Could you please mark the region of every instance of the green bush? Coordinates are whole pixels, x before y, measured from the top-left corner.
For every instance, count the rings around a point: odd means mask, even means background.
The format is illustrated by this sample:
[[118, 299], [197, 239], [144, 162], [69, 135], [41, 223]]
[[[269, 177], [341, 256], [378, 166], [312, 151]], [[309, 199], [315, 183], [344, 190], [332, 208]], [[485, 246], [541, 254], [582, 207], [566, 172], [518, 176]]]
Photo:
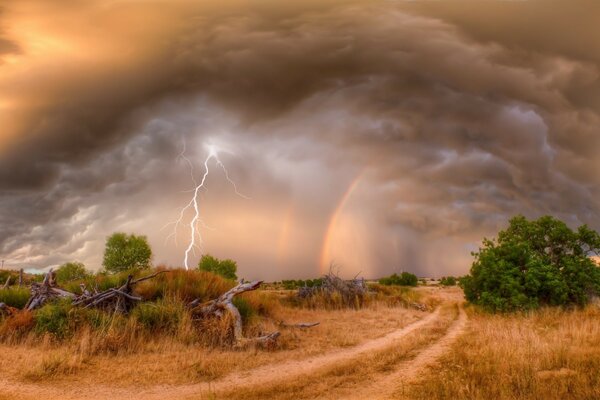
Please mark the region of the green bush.
[[49, 303], [37, 310], [34, 315], [35, 325], [35, 332], [38, 334], [49, 333], [58, 339], [63, 339], [72, 335], [70, 312], [72, 308], [70, 300], [63, 300]]
[[390, 285], [409, 286], [417, 286], [418, 282], [417, 276], [411, 273], [403, 272], [399, 275], [395, 273], [388, 277], [381, 278], [379, 281], [380, 284], [390, 286]]
[[236, 297], [233, 299], [233, 303], [239, 311], [242, 318], [243, 323], [245, 324], [255, 315], [255, 311], [247, 300], [241, 297]]
[[457, 284], [457, 280], [456, 278], [452, 276], [447, 276], [449, 277], [442, 277], [440, 280], [440, 285], [445, 286], [454, 286]]
[[231, 259], [227, 259], [221, 260], [208, 254], [204, 254], [201, 258], [198, 265], [198, 269], [204, 271], [214, 273], [223, 277], [227, 279], [233, 280], [237, 280], [237, 263]]
[[0, 289], [0, 302], [4, 303], [9, 306], [21, 309], [25, 306], [30, 296], [30, 292], [28, 288], [24, 287], [13, 286], [6, 289]]
[[484, 239], [482, 248], [473, 254], [475, 258], [469, 275], [460, 279], [467, 301], [480, 305], [489, 311], [510, 311], [531, 309], [544, 305], [585, 305], [592, 295], [600, 293], [600, 268], [589, 258], [589, 254], [598, 252], [600, 248], [600, 235], [584, 225], [573, 231], [564, 223], [552, 217], [547, 216], [531, 221], [522, 216], [517, 216], [510, 220], [508, 229], [499, 232], [497, 240]]

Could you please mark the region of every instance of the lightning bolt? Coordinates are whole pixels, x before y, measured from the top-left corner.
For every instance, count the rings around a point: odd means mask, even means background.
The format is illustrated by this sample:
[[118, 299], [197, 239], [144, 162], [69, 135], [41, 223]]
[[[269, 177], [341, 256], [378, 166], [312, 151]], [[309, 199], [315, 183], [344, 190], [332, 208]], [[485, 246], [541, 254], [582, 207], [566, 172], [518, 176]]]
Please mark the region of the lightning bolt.
[[212, 229], [205, 224], [200, 215], [199, 197], [202, 189], [207, 190], [205, 185], [209, 172], [209, 165], [212, 159], [215, 161], [216, 165], [222, 169], [225, 175], [226, 180], [232, 185], [236, 194], [241, 197], [247, 199], [251, 199], [239, 192], [235, 183], [230, 177], [227, 169], [219, 157], [219, 152], [216, 146], [212, 145], [205, 145], [208, 151], [208, 155], [204, 161], [204, 171], [202, 178], [199, 182], [195, 179], [193, 164], [185, 155], [186, 149], [185, 141], [183, 149], [177, 158], [182, 160], [188, 165], [194, 188], [189, 192], [193, 193], [191, 199], [185, 206], [180, 209], [178, 219], [164, 226], [175, 225], [173, 230], [166, 240], [168, 241], [170, 237], [174, 237], [177, 246], [177, 231], [180, 225], [184, 223], [185, 214], [189, 209], [193, 210], [193, 216], [189, 222], [190, 234], [190, 239], [184, 254], [184, 267], [189, 271], [189, 259], [191, 254], [195, 254], [195, 249], [201, 249], [202, 239], [199, 224], [208, 229]]

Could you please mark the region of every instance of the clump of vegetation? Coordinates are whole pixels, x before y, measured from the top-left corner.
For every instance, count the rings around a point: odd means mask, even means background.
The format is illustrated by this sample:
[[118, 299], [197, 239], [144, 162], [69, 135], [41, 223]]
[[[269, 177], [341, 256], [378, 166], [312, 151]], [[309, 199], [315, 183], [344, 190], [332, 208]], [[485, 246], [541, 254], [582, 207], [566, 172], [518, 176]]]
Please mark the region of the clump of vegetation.
[[[215, 298], [233, 287], [236, 283], [210, 272], [195, 270], [174, 269], [164, 274], [159, 275], [154, 279], [143, 282], [136, 287], [136, 292], [146, 300], [156, 300], [164, 298], [174, 298], [184, 302], [189, 302], [195, 299], [199, 299], [204, 302]], [[157, 268], [158, 272], [165, 268]]]
[[210, 254], [206, 254], [201, 257], [198, 265], [198, 269], [202, 271], [210, 272], [221, 276], [227, 279], [233, 280], [237, 280], [237, 263], [230, 259], [224, 259], [222, 260], [212, 256]]
[[331, 269], [329, 273], [323, 276], [321, 284], [310, 287], [306, 286], [299, 287], [297, 295], [293, 299], [293, 303], [302, 307], [315, 308], [335, 309], [352, 308], [358, 309], [364, 307], [370, 300], [367, 286], [364, 279], [359, 279], [345, 280], [341, 278]]
[[[225, 318], [209, 318], [205, 321], [200, 320], [189, 305], [194, 299], [200, 307], [206, 302], [217, 298], [235, 286], [235, 282], [207, 271], [168, 270], [156, 269], [153, 279], [146, 280], [135, 286], [132, 294], [144, 299], [123, 314], [96, 308], [83, 308], [74, 304], [70, 298], [52, 300], [33, 312], [14, 310], [0, 317], [0, 340], [5, 342], [26, 340], [30, 338], [44, 336], [60, 342], [77, 343], [83, 337], [94, 352], [133, 352], [156, 340], [172, 340], [187, 344], [210, 343], [222, 345], [231, 342], [233, 331], [230, 325], [232, 320], [224, 312]], [[81, 279], [68, 281], [62, 288], [73, 293], [82, 294], [82, 286], [89, 291], [102, 291], [124, 285], [129, 274], [137, 278], [152, 275], [151, 271], [143, 272], [136, 269], [110, 274], [105, 271], [95, 274], [87, 274]], [[271, 317], [277, 302], [267, 293], [249, 292], [233, 299], [233, 303], [239, 311], [245, 330], [247, 323], [250, 328], [259, 323], [259, 317]], [[0, 299], [10, 307], [23, 308], [30, 295], [28, 288], [12, 287], [0, 290]], [[227, 338], [208, 337], [226, 332]]]
[[403, 272], [399, 275], [395, 273], [388, 277], [381, 278], [379, 281], [380, 284], [385, 285], [413, 286], [417, 286], [418, 282], [418, 277], [411, 273], [407, 272]]
[[533, 309], [543, 305], [559, 306], [576, 305], [581, 306], [587, 303], [591, 297], [600, 293], [600, 269], [588, 255], [600, 252], [600, 235], [584, 225], [573, 231], [564, 223], [550, 216], [546, 216], [535, 220], [528, 220], [521, 215], [510, 220], [509, 229], [499, 232], [497, 240], [484, 239], [482, 248], [473, 254], [475, 258], [469, 275], [461, 280], [467, 300], [491, 311], [509, 311]]
[[35, 331], [38, 334], [49, 333], [58, 339], [63, 339], [72, 336], [74, 327], [69, 314], [72, 309], [71, 303], [68, 299], [47, 304], [42, 307], [34, 313]]
[[456, 278], [452, 276], [448, 276], [446, 277], [442, 277], [439, 282], [441, 286], [455, 286], [457, 283], [457, 278]]
[[0, 289], [0, 303], [4, 303], [11, 307], [19, 308], [23, 308], [29, 299], [30, 293], [26, 287], [12, 286], [5, 289]]
[[150, 267], [150, 262], [152, 255], [151, 249], [145, 236], [138, 236], [133, 234], [127, 235], [126, 233], [118, 232], [107, 238], [103, 262], [103, 265], [108, 272], [119, 272], [134, 269], [145, 269]]

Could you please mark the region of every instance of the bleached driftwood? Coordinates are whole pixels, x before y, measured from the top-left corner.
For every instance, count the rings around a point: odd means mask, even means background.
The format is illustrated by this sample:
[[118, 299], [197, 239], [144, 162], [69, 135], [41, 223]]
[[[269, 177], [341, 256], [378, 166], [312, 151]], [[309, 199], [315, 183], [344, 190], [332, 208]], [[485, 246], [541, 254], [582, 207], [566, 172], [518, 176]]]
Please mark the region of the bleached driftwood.
[[32, 283], [30, 287], [31, 294], [29, 299], [24, 308], [31, 311], [42, 306], [47, 302], [59, 298], [76, 298], [75, 294], [60, 288], [56, 286], [54, 271], [50, 270], [45, 276], [42, 283]]
[[276, 331], [265, 335], [252, 338], [245, 338], [243, 335], [243, 327], [242, 318], [237, 307], [232, 303], [235, 296], [248, 291], [252, 291], [258, 289], [263, 281], [242, 282], [217, 298], [208, 302], [201, 304], [199, 298], [189, 303], [188, 307], [192, 309], [192, 313], [195, 319], [200, 320], [213, 317], [222, 318], [225, 312], [229, 313], [233, 319], [232, 323], [234, 344], [237, 347], [244, 346], [250, 343], [257, 343], [268, 346], [274, 345], [281, 332]]

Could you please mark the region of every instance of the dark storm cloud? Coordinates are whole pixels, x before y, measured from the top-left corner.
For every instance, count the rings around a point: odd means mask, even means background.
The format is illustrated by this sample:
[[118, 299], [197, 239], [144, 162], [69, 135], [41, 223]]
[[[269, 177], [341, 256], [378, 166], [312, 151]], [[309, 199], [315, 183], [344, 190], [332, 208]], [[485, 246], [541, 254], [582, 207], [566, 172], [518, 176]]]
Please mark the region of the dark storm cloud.
[[[69, 243], [68, 234], [57, 233], [79, 210], [79, 202], [121, 182], [121, 190], [133, 195], [143, 190], [149, 179], [135, 179], [136, 171], [129, 170], [135, 135], [147, 135], [137, 157], [162, 162], [175, 159], [179, 148], [167, 135], [151, 134], [140, 128], [158, 112], [170, 115], [176, 112], [167, 103], [184, 104], [199, 96], [233, 116], [238, 132], [265, 140], [276, 137], [283, 146], [300, 136], [314, 143], [306, 153], [298, 149], [287, 151], [287, 157], [316, 158], [331, 168], [368, 171], [382, 222], [421, 235], [454, 235], [469, 243], [499, 226], [510, 214], [554, 213], [573, 223], [590, 223], [597, 228], [598, 204], [594, 195], [600, 180], [592, 171], [597, 170], [599, 92], [598, 67], [600, 50], [590, 7], [598, 7], [596, 2], [530, 2], [497, 3], [431, 2], [351, 2], [347, 3], [244, 6], [229, 2], [221, 8], [190, 4], [152, 7], [178, 10], [165, 16], [157, 33], [133, 37], [119, 25], [108, 37], [109, 43], [132, 40], [119, 49], [134, 54], [124, 63], [110, 51], [104, 56], [115, 62], [67, 65], [64, 72], [51, 65], [52, 84], [35, 75], [46, 101], [23, 103], [22, 116], [0, 158], [1, 215], [0, 244], [6, 253], [20, 249], [38, 226], [35, 242]], [[78, 3], [87, 17], [96, 15], [109, 31], [114, 21], [105, 15], [121, 12], [134, 19], [143, 5], [116, 6], [112, 11], [89, 9]], [[96, 56], [103, 57], [101, 45]]]

